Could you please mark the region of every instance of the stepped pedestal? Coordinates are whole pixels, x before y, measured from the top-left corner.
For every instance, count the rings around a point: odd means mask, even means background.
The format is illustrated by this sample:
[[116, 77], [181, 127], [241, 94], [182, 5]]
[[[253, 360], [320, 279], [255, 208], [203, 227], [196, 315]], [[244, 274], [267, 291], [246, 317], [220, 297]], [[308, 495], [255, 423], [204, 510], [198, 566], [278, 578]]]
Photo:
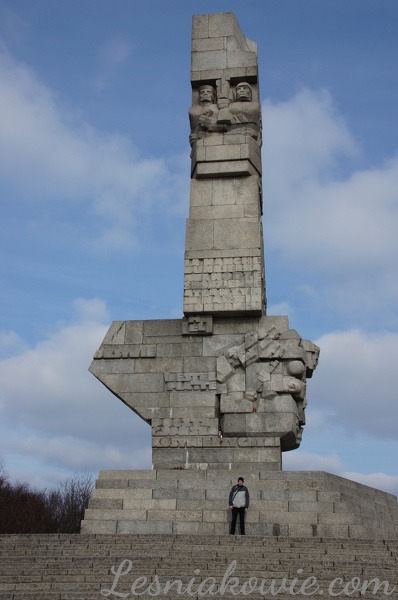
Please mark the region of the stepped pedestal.
[[[101, 471], [82, 525], [82, 533], [99, 533], [219, 535], [228, 534], [230, 514], [227, 503], [230, 487], [242, 473], [237, 471], [211, 470], [204, 471], [178, 470], [115, 471]], [[244, 473], [245, 482], [250, 492], [250, 507], [247, 513], [247, 535], [306, 537], [356, 538], [396, 538], [398, 533], [398, 506], [395, 496], [324, 472], [277, 472], [252, 470]]]

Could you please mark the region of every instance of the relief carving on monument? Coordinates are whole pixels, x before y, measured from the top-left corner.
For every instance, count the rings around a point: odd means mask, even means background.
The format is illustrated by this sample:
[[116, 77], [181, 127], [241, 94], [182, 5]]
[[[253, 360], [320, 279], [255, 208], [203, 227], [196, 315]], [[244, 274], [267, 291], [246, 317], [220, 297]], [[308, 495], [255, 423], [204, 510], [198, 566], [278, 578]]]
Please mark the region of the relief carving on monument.
[[[237, 84], [234, 89], [230, 89], [228, 84], [228, 97], [222, 97], [217, 99], [216, 88], [220, 88], [220, 82], [216, 81], [216, 86], [204, 84], [197, 88], [197, 102], [189, 109], [189, 116], [191, 131], [189, 140], [192, 147], [199, 140], [215, 133], [224, 133], [248, 135], [256, 140], [261, 147], [261, 110], [259, 102], [253, 101], [253, 88], [246, 80]], [[234, 139], [231, 143], [239, 143], [245, 141]]]
[[202, 139], [208, 134], [214, 132], [222, 132], [225, 130], [224, 125], [218, 123], [218, 107], [216, 101], [216, 91], [214, 87], [210, 85], [203, 85], [198, 88], [198, 101], [196, 105], [192, 106], [189, 112], [190, 125], [191, 129], [190, 140], [192, 146], [198, 139]]
[[[270, 427], [269, 412], [278, 412], [280, 416], [288, 412], [297, 416], [292, 427], [286, 426], [286, 419], [280, 422], [281, 434], [284, 427], [291, 444], [298, 446], [301, 439], [302, 429], [305, 423], [304, 410], [306, 406], [306, 377], [310, 377], [317, 364], [320, 349], [311, 342], [302, 340], [295, 331], [289, 329], [288, 338], [274, 327], [268, 329], [263, 319], [259, 326], [258, 333], [245, 335], [244, 342], [238, 345], [231, 344], [217, 359], [217, 391], [220, 396], [220, 412], [223, 435], [242, 435], [242, 426], [248, 436], [269, 434], [274, 431]], [[243, 418], [235, 415], [247, 413], [243, 424]], [[272, 427], [277, 427], [274, 416]]]

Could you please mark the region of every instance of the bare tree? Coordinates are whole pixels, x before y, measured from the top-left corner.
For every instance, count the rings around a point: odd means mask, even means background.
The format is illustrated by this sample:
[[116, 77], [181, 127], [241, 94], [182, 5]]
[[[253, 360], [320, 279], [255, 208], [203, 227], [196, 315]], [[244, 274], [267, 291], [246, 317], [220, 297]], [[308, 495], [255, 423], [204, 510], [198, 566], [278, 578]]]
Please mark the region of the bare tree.
[[79, 533], [81, 522], [84, 516], [84, 510], [86, 509], [93, 490], [94, 484], [92, 476], [87, 471], [68, 478], [60, 483], [59, 488], [49, 493], [49, 501], [53, 508], [54, 515], [56, 519], [58, 531], [62, 533]]
[[82, 519], [94, 486], [94, 481], [88, 472], [77, 474], [60, 482], [59, 487], [50, 491], [31, 489], [27, 483], [10, 483], [4, 467], [0, 464], [0, 533], [79, 533]]
[[0, 533], [50, 533], [54, 530], [55, 522], [53, 516], [49, 510], [47, 498], [45, 491], [30, 489], [28, 483], [17, 483], [13, 484], [8, 481], [8, 476], [3, 467], [0, 470]]

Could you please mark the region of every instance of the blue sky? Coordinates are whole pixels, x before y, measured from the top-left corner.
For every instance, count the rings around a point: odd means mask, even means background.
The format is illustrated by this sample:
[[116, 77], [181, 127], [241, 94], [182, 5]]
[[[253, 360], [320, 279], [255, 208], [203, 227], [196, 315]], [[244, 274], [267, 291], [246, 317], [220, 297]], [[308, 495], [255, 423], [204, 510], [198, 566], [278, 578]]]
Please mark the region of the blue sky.
[[197, 13], [234, 11], [245, 35], [258, 43], [264, 130], [263, 163], [265, 257], [269, 314], [289, 314], [290, 326], [321, 346], [320, 365], [308, 387], [307, 423], [300, 450], [284, 454], [284, 469], [327, 470], [398, 494], [397, 435], [398, 410], [395, 360], [398, 355], [398, 191], [398, 37], [398, 4], [387, 0], [251, 0], [247, 2], [194, 0], [57, 0], [0, 0], [0, 193], [2, 213], [0, 240], [0, 461], [12, 477], [45, 488], [84, 468], [95, 474], [102, 468], [150, 468], [150, 428], [96, 381], [86, 369], [112, 320], [182, 317], [184, 231], [189, 202], [189, 136], [191, 16]]

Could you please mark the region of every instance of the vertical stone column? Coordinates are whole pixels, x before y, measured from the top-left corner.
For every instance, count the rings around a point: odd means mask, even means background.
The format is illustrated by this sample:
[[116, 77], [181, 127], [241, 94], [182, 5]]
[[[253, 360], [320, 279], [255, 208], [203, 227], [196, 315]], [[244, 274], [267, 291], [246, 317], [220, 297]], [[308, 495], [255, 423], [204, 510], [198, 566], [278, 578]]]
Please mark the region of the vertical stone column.
[[232, 13], [193, 16], [191, 67], [192, 106], [189, 112], [191, 130], [190, 139], [192, 151], [190, 210], [186, 231], [184, 282], [184, 315], [205, 313], [223, 316], [249, 315], [254, 316], [265, 315], [265, 283], [261, 216], [262, 212], [261, 187], [261, 110], [259, 100], [257, 56], [257, 45], [245, 37]]

